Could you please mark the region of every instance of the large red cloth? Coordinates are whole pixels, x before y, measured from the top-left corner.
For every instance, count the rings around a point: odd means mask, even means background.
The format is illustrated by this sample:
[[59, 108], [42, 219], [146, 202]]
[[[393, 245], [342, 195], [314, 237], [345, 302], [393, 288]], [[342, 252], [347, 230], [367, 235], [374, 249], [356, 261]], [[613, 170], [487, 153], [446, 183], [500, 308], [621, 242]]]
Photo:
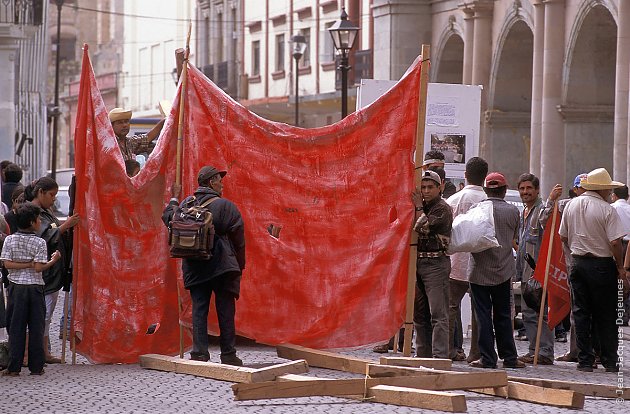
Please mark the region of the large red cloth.
[[548, 321], [548, 325], [550, 329], [554, 329], [569, 313], [571, 308], [570, 293], [570, 288], [568, 284], [568, 276], [562, 244], [558, 231], [560, 224], [560, 215], [558, 214], [554, 228], [552, 228], [552, 221], [551, 217], [546, 224], [535, 271], [533, 277], [542, 284], [544, 283], [546, 265], [551, 237], [553, 234], [553, 243], [551, 254], [547, 287]]
[[[192, 66], [188, 72], [183, 142], [183, 196], [196, 189], [196, 172], [206, 163], [228, 171], [223, 196], [235, 202], [245, 221], [247, 263], [241, 282], [241, 296], [237, 303], [236, 325], [238, 334], [269, 344], [288, 342], [319, 348], [356, 346], [386, 339], [402, 324], [413, 209], [410, 198], [414, 174], [413, 154], [416, 134], [420, 67], [418, 62], [394, 88], [375, 103], [334, 125], [315, 129], [303, 129], [262, 119], [232, 100]], [[134, 362], [144, 353], [176, 354], [179, 346], [178, 333], [177, 279], [181, 285], [180, 261], [168, 257], [167, 230], [159, 219], [175, 178], [178, 105], [174, 105], [155, 149], [139, 175], [129, 180], [85, 51], [75, 139], [77, 187], [76, 210], [82, 218], [75, 235], [75, 303], [73, 328], [82, 336], [77, 350], [96, 363]], [[190, 326], [190, 301], [188, 291], [180, 289], [184, 309], [182, 324]], [[282, 227], [278, 239], [271, 236], [267, 229], [270, 224]], [[154, 335], [145, 335], [148, 326], [159, 321], [161, 327]], [[216, 316], [210, 316], [212, 333], [217, 331]]]

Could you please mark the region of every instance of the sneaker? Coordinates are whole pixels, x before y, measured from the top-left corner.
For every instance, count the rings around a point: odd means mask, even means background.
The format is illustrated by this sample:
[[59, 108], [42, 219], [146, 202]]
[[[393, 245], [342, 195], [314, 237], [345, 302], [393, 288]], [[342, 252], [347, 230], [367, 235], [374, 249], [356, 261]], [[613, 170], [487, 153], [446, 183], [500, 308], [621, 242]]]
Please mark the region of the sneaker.
[[378, 345], [373, 348], [372, 351], [376, 353], [386, 354], [389, 350], [388, 344], [386, 343], [384, 344]]
[[578, 371], [585, 372], [593, 372], [593, 368], [592, 366], [588, 366], [578, 365], [577, 368]]
[[237, 357], [235, 353], [231, 354], [223, 355], [221, 355], [221, 363], [223, 364], [237, 366], [243, 366], [243, 363], [241, 359]]
[[569, 353], [567, 353], [563, 355], [556, 358], [556, 361], [565, 362], [578, 362], [578, 358], [575, 356], [573, 356]]
[[469, 363], [469, 366], [475, 368], [492, 369], [496, 369], [496, 365], [485, 365], [482, 361], [482, 359], [478, 359]]
[[503, 362], [503, 368], [517, 369], [526, 368], [526, 364], [523, 362], [518, 360], [518, 359], [513, 362], [514, 363]]

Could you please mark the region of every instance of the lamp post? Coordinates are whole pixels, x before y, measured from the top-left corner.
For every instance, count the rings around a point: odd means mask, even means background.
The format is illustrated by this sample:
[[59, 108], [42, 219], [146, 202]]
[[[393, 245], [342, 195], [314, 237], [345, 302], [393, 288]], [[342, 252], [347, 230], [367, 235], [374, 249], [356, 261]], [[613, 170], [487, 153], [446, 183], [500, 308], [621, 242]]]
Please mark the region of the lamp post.
[[51, 178], [56, 179], [57, 157], [58, 133], [58, 121], [61, 113], [59, 109], [59, 83], [60, 61], [60, 48], [61, 42], [60, 38], [61, 34], [61, 13], [64, 0], [56, 0], [57, 10], [57, 23], [56, 46], [55, 74], [54, 97], [54, 110], [53, 125], [52, 148], [51, 173]]
[[295, 60], [295, 126], [299, 126], [299, 61], [304, 54], [306, 49], [306, 38], [302, 35], [295, 35], [290, 39], [293, 44], [293, 50], [292, 55]]
[[357, 34], [360, 29], [348, 21], [348, 15], [343, 7], [339, 22], [337, 20], [328, 30], [331, 35], [335, 48], [341, 56], [341, 61], [338, 67], [342, 75], [342, 85], [341, 89], [342, 97], [342, 119], [346, 117], [347, 113], [347, 86], [348, 80], [347, 78], [350, 67], [348, 63], [348, 55], [354, 44]]

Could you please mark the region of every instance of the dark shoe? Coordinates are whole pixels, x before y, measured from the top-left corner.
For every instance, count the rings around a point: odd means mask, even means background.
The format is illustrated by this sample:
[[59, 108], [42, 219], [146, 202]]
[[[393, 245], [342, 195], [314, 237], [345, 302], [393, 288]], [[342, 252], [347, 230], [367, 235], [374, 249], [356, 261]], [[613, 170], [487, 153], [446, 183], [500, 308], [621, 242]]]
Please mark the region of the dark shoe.
[[528, 341], [528, 339], [526, 335], [517, 334], [515, 337], [515, 340], [522, 341]]
[[458, 351], [455, 356], [450, 359], [453, 361], [464, 361], [468, 358], [466, 358], [466, 354], [464, 352]]
[[241, 359], [237, 357], [235, 353], [233, 354], [221, 355], [221, 363], [223, 364], [237, 366], [243, 366], [243, 363]]
[[553, 359], [540, 355], [538, 357], [538, 362], [537, 360], [538, 365], [553, 365], [554, 363]]
[[30, 372], [30, 375], [34, 375], [39, 376], [43, 375], [46, 372], [42, 369], [41, 371], [37, 372]]
[[585, 372], [593, 372], [593, 368], [592, 366], [588, 366], [578, 365], [577, 368], [578, 371]]
[[556, 358], [556, 361], [567, 362], [578, 362], [578, 358], [574, 356], [573, 356], [569, 353], [567, 353], [563, 355]]
[[484, 365], [481, 359], [479, 359], [469, 363], [469, 366], [475, 368], [494, 369], [496, 369], [496, 365]]
[[522, 362], [528, 364], [533, 364], [534, 360], [534, 356], [529, 354], [525, 354], [525, 355], [518, 357], [517, 359]]
[[605, 372], [610, 373], [615, 373], [619, 372], [619, 368], [616, 364], [615, 366], [610, 366], [605, 368]]
[[18, 372], [14, 372], [10, 371], [7, 369], [6, 369], [2, 371], [2, 376], [8, 376], [15, 377], [19, 376], [20, 373]]
[[503, 364], [503, 368], [517, 369], [526, 368], [526, 364], [524, 362], [520, 361], [518, 359], [513, 363], [508, 363], [504, 361]]
[[209, 355], [199, 353], [195, 352], [191, 352], [190, 355], [190, 360], [200, 361], [205, 362], [209, 361]]
[[556, 334], [555, 340], [556, 342], [565, 343], [567, 342], [567, 335], [565, 331], [564, 333], [557, 335]]
[[466, 359], [466, 362], [470, 363], [481, 358], [481, 356], [479, 355], [474, 355], [470, 354]]
[[372, 351], [376, 353], [386, 354], [389, 350], [389, 347], [387, 343], [379, 345], [378, 345], [373, 348]]

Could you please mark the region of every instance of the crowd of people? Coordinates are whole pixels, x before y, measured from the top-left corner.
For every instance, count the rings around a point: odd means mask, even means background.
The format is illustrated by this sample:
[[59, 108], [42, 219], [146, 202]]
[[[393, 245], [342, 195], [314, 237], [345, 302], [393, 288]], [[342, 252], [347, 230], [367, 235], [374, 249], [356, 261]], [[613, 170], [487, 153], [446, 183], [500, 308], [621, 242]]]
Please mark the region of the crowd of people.
[[[539, 178], [529, 173], [521, 174], [516, 184], [523, 203], [523, 211], [505, 201], [508, 183], [501, 172], [489, 172], [487, 161], [475, 156], [466, 163], [465, 177], [468, 185], [448, 198], [443, 198], [445, 182], [444, 159], [437, 150], [427, 152], [421, 175], [421, 184], [411, 196], [417, 210], [414, 230], [418, 233], [417, 256], [417, 286], [415, 306], [421, 306], [414, 314], [416, 357], [449, 358], [456, 361], [466, 360], [470, 366], [480, 368], [497, 368], [498, 359], [502, 359], [504, 368], [524, 368], [527, 364], [554, 365], [554, 331], [548, 327], [546, 309], [539, 327], [539, 309], [532, 308], [523, 300], [521, 304], [523, 330], [516, 336], [530, 342], [527, 354], [517, 356], [514, 334], [514, 303], [513, 282], [520, 281], [524, 286], [532, 276], [539, 255], [546, 224], [557, 203], [560, 220], [559, 234], [563, 243], [571, 293], [571, 351], [555, 359], [578, 363], [577, 370], [591, 372], [600, 362], [606, 372], [618, 372], [617, 343], [617, 326], [628, 321], [623, 307], [627, 305], [630, 271], [630, 256], [628, 242], [630, 235], [630, 209], [627, 185], [612, 180], [606, 169], [600, 168], [576, 176], [568, 199], [560, 199], [563, 189], [561, 184], [555, 185], [546, 201], [541, 198]], [[485, 200], [491, 202], [496, 239], [499, 246], [472, 253], [448, 253], [453, 220]], [[467, 357], [462, 347], [461, 301], [467, 292], [471, 295], [472, 318], [471, 346]], [[375, 347], [374, 352], [388, 352], [388, 344]]]

